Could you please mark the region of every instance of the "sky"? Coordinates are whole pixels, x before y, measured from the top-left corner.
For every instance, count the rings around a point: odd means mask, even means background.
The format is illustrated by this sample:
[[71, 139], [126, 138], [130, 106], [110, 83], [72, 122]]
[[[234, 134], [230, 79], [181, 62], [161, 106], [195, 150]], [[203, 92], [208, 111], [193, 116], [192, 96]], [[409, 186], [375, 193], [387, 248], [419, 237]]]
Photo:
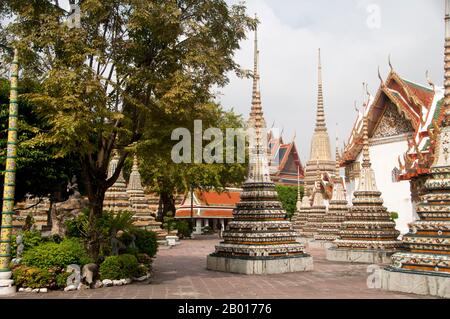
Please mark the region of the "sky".
[[[355, 100], [360, 106], [365, 95], [362, 82], [368, 83], [369, 92], [374, 96], [380, 84], [378, 73], [379, 66], [382, 78], [386, 78], [390, 70], [388, 62], [390, 54], [392, 64], [397, 73], [404, 78], [425, 85], [427, 84], [425, 73], [429, 71], [431, 80], [440, 87], [443, 83], [444, 47], [444, 0], [439, 0], [269, 0], [247, 0], [248, 15], [257, 13], [259, 21], [258, 34], [260, 57], [261, 89], [262, 103], [268, 127], [275, 121], [275, 127], [283, 131], [284, 142], [291, 142], [296, 132], [296, 141], [302, 162], [306, 162], [309, 158], [310, 142], [314, 130], [317, 93], [317, 50], [321, 47], [325, 113], [332, 147], [334, 153], [336, 135], [340, 138], [339, 147], [347, 140], [356, 117]], [[225, 109], [233, 109], [247, 120], [250, 109], [252, 80], [238, 78], [230, 73], [230, 84], [220, 90], [218, 100]], [[253, 35], [251, 32], [234, 57], [243, 69], [251, 69], [253, 65]], [[238, 0], [226, 0], [231, 4], [237, 4]]]

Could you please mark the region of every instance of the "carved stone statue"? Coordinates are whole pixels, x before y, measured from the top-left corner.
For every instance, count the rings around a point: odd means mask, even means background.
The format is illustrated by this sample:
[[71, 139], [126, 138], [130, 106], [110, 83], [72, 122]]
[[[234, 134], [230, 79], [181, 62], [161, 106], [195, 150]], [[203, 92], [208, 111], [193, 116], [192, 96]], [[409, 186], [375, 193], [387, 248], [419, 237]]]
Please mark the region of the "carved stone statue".
[[67, 186], [67, 191], [70, 195], [70, 198], [80, 198], [81, 196], [81, 195], [78, 189], [78, 185], [76, 175], [73, 175], [71, 182], [70, 180]]
[[123, 232], [122, 231], [118, 231], [115, 236], [114, 235], [111, 239], [111, 249], [112, 255], [116, 256], [120, 254], [119, 253], [121, 249], [125, 249], [126, 247], [119, 238], [120, 238]]
[[17, 247], [16, 254], [16, 258], [22, 258], [22, 256], [24, 248], [23, 239], [23, 235], [19, 234], [18, 236], [17, 234], [16, 241]]

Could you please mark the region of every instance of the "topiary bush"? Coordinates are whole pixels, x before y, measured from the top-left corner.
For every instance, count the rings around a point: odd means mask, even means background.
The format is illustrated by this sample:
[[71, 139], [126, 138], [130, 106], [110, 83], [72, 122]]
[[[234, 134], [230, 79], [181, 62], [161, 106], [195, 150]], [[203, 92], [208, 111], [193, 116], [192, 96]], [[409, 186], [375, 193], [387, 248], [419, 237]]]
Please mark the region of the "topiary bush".
[[124, 255], [106, 257], [104, 261], [100, 266], [100, 277], [102, 280], [106, 279], [115, 280], [134, 277], [138, 275], [140, 270], [137, 258], [135, 256], [127, 254], [122, 254]]
[[138, 248], [140, 253], [144, 253], [150, 256], [150, 257], [154, 257], [156, 255], [158, 247], [157, 238], [157, 236], [155, 232], [149, 231], [142, 229], [137, 228], [133, 230], [133, 233], [136, 238], [135, 239], [135, 244], [137, 248]]
[[105, 258], [105, 259], [101, 264], [99, 269], [100, 275], [101, 280], [107, 279], [114, 280], [118, 279], [122, 279], [121, 264], [119, 259], [118, 256], [110, 256]]
[[93, 261], [89, 257], [85, 248], [81, 241], [74, 239], [65, 239], [60, 243], [50, 242], [44, 243], [30, 249], [24, 253], [22, 261], [23, 264], [29, 266], [33, 266], [45, 269], [53, 267], [58, 267], [64, 269], [71, 264], [77, 264], [82, 266]]
[[135, 277], [137, 274], [138, 270], [138, 266], [139, 264], [137, 259], [134, 255], [126, 254], [125, 254], [117, 256], [119, 257], [119, 261], [121, 265], [122, 273], [122, 277], [120, 278], [128, 278]]

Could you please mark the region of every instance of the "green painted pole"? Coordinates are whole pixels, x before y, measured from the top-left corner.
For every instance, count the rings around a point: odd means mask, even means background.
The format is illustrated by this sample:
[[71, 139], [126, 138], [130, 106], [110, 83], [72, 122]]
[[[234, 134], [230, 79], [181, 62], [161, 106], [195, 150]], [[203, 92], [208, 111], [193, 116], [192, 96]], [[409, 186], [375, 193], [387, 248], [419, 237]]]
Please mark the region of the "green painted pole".
[[11, 239], [13, 223], [15, 188], [16, 173], [17, 139], [18, 103], [18, 71], [19, 67], [18, 62], [18, 50], [14, 49], [14, 57], [11, 68], [11, 79], [10, 96], [9, 117], [6, 168], [5, 173], [4, 184], [3, 203], [1, 216], [0, 253], [0, 295], [6, 295], [15, 293], [15, 289], [11, 276], [12, 274], [9, 266], [11, 259]]

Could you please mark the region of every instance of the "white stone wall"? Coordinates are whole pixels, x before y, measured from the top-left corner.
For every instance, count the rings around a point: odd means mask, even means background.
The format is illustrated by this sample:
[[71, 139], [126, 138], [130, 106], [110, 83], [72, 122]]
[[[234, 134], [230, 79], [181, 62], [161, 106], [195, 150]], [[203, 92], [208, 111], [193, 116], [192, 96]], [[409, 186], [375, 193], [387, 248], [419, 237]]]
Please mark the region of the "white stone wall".
[[[391, 143], [370, 146], [370, 156], [376, 179], [378, 189], [382, 192], [382, 196], [384, 203], [388, 210], [398, 212], [399, 217], [396, 221], [396, 228], [403, 234], [408, 233], [408, 223], [412, 222], [414, 218], [413, 206], [411, 200], [410, 189], [410, 185], [409, 181], [398, 182], [394, 183], [392, 179], [392, 171], [394, 167], [398, 167], [398, 156], [402, 156], [407, 148], [407, 143], [406, 138], [404, 140]], [[350, 204], [354, 191], [358, 185], [358, 179], [353, 183], [347, 183], [347, 195]], [[361, 162], [361, 154], [359, 154], [357, 161]]]

